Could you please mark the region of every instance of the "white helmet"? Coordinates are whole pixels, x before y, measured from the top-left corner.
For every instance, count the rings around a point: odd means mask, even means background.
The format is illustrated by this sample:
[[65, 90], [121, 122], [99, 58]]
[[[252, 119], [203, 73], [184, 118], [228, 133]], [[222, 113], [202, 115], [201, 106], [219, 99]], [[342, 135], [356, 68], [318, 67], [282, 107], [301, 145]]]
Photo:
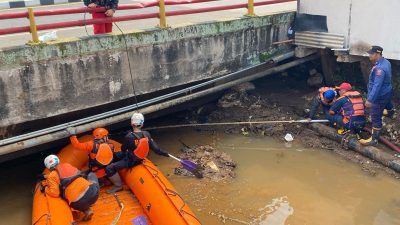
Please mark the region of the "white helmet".
[[59, 158], [55, 155], [51, 155], [47, 156], [44, 160], [45, 167], [48, 169], [52, 169], [57, 166], [60, 162]]
[[134, 113], [131, 118], [131, 125], [140, 126], [142, 126], [144, 122], [144, 118], [143, 114], [139, 113]]

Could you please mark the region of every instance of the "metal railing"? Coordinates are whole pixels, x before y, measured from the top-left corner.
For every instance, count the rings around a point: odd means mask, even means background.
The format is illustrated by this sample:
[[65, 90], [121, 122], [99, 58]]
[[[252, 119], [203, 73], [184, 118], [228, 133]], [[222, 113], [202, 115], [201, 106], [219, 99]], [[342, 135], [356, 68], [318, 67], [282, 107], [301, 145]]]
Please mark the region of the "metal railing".
[[167, 28], [167, 16], [175, 16], [211, 12], [229, 10], [234, 9], [247, 8], [247, 16], [255, 16], [254, 9], [255, 6], [259, 6], [296, 1], [297, 0], [267, 0], [258, 2], [254, 2], [254, 0], [247, 0], [247, 3], [220, 6], [216, 6], [193, 9], [169, 11], [166, 11], [166, 5], [171, 5], [188, 4], [215, 1], [218, 0], [159, 0], [157, 1], [141, 3], [121, 4], [118, 8], [118, 10], [140, 9], [152, 7], [159, 7], [159, 13], [148, 13], [136, 14], [103, 18], [91, 19], [75, 20], [62, 22], [43, 24], [37, 25], [35, 19], [36, 17], [83, 13], [102, 12], [107, 10], [103, 7], [91, 9], [92, 8], [82, 7], [63, 9], [39, 10], [35, 10], [32, 8], [28, 8], [27, 11], [4, 13], [0, 14], [0, 20], [25, 18], [29, 18], [29, 26], [13, 27], [0, 29], [0, 35], [30, 32], [32, 36], [31, 44], [36, 44], [40, 43], [38, 36], [38, 31], [63, 28], [116, 22], [154, 18], [159, 18], [159, 28]]

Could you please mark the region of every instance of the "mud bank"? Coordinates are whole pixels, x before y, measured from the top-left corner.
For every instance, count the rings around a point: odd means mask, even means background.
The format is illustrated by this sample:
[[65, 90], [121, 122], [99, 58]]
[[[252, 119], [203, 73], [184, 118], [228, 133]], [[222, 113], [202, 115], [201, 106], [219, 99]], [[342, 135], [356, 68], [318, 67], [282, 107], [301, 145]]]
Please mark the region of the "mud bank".
[[[316, 89], [307, 87], [306, 81], [288, 77], [286, 73], [254, 82], [256, 85], [250, 83], [228, 90], [217, 103], [217, 108], [210, 113], [207, 118], [207, 122], [254, 121], [295, 120], [307, 117], [307, 109], [309, 109], [312, 99], [316, 93]], [[294, 136], [294, 142], [302, 144], [306, 147], [335, 152], [344, 158], [360, 165], [364, 171], [373, 176], [382, 170], [394, 177], [399, 178], [399, 174], [392, 170], [376, 162], [353, 151], [348, 150], [345, 145], [341, 145], [320, 135], [309, 128], [307, 124], [291, 123], [277, 123], [275, 124], [266, 124], [235, 126], [229, 126], [206, 128], [200, 128], [209, 130], [214, 129], [228, 133], [247, 135], [269, 136], [284, 142], [284, 137], [288, 132]], [[399, 145], [400, 124], [396, 122], [397, 114], [392, 118], [385, 118], [385, 137]], [[398, 156], [395, 151], [387, 150], [391, 154]], [[386, 148], [380, 145], [379, 148]]]

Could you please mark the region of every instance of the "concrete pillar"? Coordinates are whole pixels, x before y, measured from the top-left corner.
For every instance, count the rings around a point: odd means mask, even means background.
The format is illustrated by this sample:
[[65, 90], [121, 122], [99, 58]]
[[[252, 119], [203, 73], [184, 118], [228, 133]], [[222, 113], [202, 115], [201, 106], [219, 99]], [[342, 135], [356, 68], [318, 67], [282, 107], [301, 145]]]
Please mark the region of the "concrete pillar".
[[328, 85], [332, 85], [334, 82], [334, 76], [336, 68], [336, 56], [334, 56], [334, 54], [332, 50], [328, 49], [322, 49], [320, 50], [321, 58], [321, 62], [323, 74], [325, 81], [326, 84]]
[[369, 60], [368, 58], [363, 58], [360, 62], [360, 68], [362, 73], [363, 79], [366, 85], [368, 84], [370, 72], [372, 68], [372, 64]]

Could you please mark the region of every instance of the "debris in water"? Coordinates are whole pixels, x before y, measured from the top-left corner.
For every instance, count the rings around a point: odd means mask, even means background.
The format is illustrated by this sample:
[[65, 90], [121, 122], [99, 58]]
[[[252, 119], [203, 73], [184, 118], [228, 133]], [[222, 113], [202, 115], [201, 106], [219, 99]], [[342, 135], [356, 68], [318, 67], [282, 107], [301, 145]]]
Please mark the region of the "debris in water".
[[290, 142], [294, 140], [294, 137], [291, 135], [293, 134], [287, 133], [284, 138], [287, 142]]
[[[229, 178], [234, 178], [235, 174], [234, 170], [237, 164], [232, 160], [230, 156], [224, 152], [218, 151], [214, 147], [207, 145], [203, 146], [194, 146], [189, 148], [194, 151], [182, 153], [179, 158], [190, 160], [203, 167], [203, 171], [202, 171], [204, 178], [210, 179], [214, 181], [220, 181]], [[187, 176], [191, 176], [193, 175], [180, 166], [175, 169], [174, 173], [177, 175]]]
[[249, 224], [253, 225], [285, 225], [285, 223], [288, 217], [294, 213], [294, 209], [290, 205], [288, 200], [286, 196], [278, 198], [276, 198], [272, 199], [272, 202], [259, 210], [262, 214], [256, 219]]
[[210, 212], [209, 214], [213, 216], [217, 216], [222, 222], [223, 223], [225, 224], [227, 221], [227, 220], [241, 224], [249, 225], [249, 223], [242, 220], [241, 220], [234, 218], [229, 217], [224, 215], [225, 214], [219, 213]]
[[211, 161], [207, 163], [207, 167], [208, 166], [212, 169], [217, 172], [219, 172], [219, 170], [215, 163], [212, 161]]

